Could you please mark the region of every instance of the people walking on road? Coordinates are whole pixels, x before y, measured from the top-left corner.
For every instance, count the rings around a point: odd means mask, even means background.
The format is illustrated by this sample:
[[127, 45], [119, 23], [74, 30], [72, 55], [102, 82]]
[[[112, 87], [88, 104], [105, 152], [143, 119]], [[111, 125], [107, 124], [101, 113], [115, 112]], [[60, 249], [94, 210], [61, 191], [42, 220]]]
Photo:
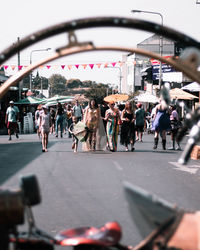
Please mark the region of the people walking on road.
[[109, 104], [109, 108], [106, 112], [106, 113], [105, 119], [107, 120], [106, 131], [107, 138], [108, 144], [108, 149], [113, 152], [117, 151], [117, 145], [118, 137], [119, 127], [120, 115], [118, 108], [115, 107], [115, 103], [114, 102], [110, 102]]
[[135, 112], [135, 117], [136, 133], [136, 141], [138, 141], [138, 139], [141, 143], [142, 141], [143, 136], [145, 121], [145, 112], [143, 108], [142, 109], [142, 105], [143, 104], [139, 103], [137, 105], [137, 110]]
[[[66, 113], [66, 117], [68, 132], [68, 138], [71, 138], [72, 136], [69, 130], [70, 127], [73, 121], [73, 116], [72, 115], [73, 113], [72, 108], [70, 104], [67, 105]], [[76, 119], [77, 121], [77, 118]]]
[[106, 112], [109, 108], [106, 102], [103, 101], [101, 105], [100, 106], [101, 119], [103, 120], [103, 123], [105, 131], [106, 131], [106, 126], [107, 122], [105, 118], [105, 116]]
[[78, 141], [79, 141], [75, 134], [73, 132], [74, 127], [78, 122], [77, 117], [74, 116], [70, 119], [72, 119], [72, 122], [69, 127], [68, 130], [70, 134], [73, 139], [72, 146], [73, 151], [74, 149], [74, 153], [76, 153], [78, 149]]
[[126, 102], [125, 107], [125, 108], [122, 112], [121, 117], [121, 121], [122, 121], [120, 139], [120, 143], [126, 147], [126, 151], [129, 151], [128, 146], [130, 143], [131, 145], [131, 151], [134, 151], [135, 135], [135, 116], [133, 111], [132, 106], [130, 102]]
[[[176, 105], [170, 105], [170, 109], [171, 113], [170, 115], [171, 129], [171, 136], [172, 146], [169, 148], [167, 149], [172, 150], [181, 150], [181, 147], [179, 143], [176, 139], [176, 138], [178, 131], [179, 127], [180, 129], [180, 124], [179, 117], [178, 113], [176, 109]], [[178, 145], [176, 149], [175, 146], [175, 144], [177, 142], [177, 145]]]
[[163, 103], [160, 99], [160, 103], [156, 106], [156, 111], [155, 109], [156, 114], [152, 127], [152, 131], [155, 131], [154, 140], [154, 145], [153, 149], [157, 149], [157, 147], [159, 139], [159, 132], [162, 139], [162, 144], [163, 150], [166, 150], [166, 132], [170, 130], [171, 130], [170, 119], [170, 113], [169, 108], [165, 105], [167, 104]]
[[[96, 150], [97, 140], [97, 129], [99, 128], [100, 114], [100, 110], [98, 106], [97, 102], [95, 99], [91, 99], [93, 100], [90, 100], [89, 104], [85, 111], [84, 116], [84, 122], [89, 131], [88, 137], [84, 146], [86, 150]], [[78, 118], [77, 119], [78, 121]]]
[[14, 102], [12, 101], [9, 102], [10, 106], [7, 109], [5, 119], [5, 123], [7, 126], [9, 138], [9, 140], [12, 140], [12, 137], [11, 136], [14, 131], [16, 135], [16, 138], [19, 138], [18, 133], [18, 125], [17, 121], [19, 121], [19, 110], [17, 106], [14, 106]]
[[39, 127], [40, 123], [40, 113], [42, 109], [42, 104], [40, 104], [37, 106], [37, 110], [35, 112], [35, 128], [37, 132], [38, 137], [40, 140], [40, 136], [41, 132]]
[[81, 105], [80, 105], [78, 100], [76, 100], [76, 102], [73, 108], [73, 116], [75, 116], [79, 122], [80, 120], [81, 122], [83, 115], [83, 111]]
[[60, 136], [62, 139], [63, 135], [63, 118], [64, 110], [61, 104], [61, 103], [58, 102], [57, 104], [56, 117], [56, 137], [58, 137], [58, 132], [60, 127]]
[[47, 151], [48, 142], [48, 138], [50, 130], [51, 124], [50, 114], [49, 114], [47, 106], [43, 105], [45, 106], [42, 107], [43, 111], [40, 116], [40, 127], [42, 138], [42, 152], [47, 152], [48, 150]]
[[51, 123], [50, 134], [54, 134], [55, 132], [55, 126], [56, 120], [55, 119], [56, 113], [54, 108], [50, 108], [50, 115]]

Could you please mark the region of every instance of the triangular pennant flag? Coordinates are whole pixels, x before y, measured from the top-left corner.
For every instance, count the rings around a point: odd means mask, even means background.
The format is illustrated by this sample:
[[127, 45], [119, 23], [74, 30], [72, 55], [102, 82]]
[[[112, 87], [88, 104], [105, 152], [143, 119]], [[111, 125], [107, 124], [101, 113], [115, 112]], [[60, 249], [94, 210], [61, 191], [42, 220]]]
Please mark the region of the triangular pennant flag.
[[105, 63], [104, 66], [106, 68], [107, 68], [109, 63]]
[[86, 69], [87, 65], [88, 64], [82, 64], [83, 68]]
[[114, 63], [111, 63], [113, 67], [115, 67], [116, 63], [117, 62], [112, 62]]
[[6, 70], [9, 66], [8, 65], [4, 65], [4, 69]]
[[15, 65], [11, 65], [11, 69], [14, 70], [15, 70], [16, 66]]
[[58, 67], [58, 65], [53, 65], [52, 67], [53, 69], [57, 69]]
[[94, 65], [95, 64], [89, 64], [90, 68], [93, 69]]
[[61, 65], [61, 68], [64, 69], [65, 67], [65, 65]]
[[123, 64], [124, 63], [119, 61], [118, 63], [120, 67], [123, 65]]
[[71, 70], [72, 66], [73, 65], [68, 65], [68, 69]]
[[96, 64], [98, 67], [99, 69], [101, 67], [101, 63]]
[[79, 68], [79, 64], [77, 64], [75, 65], [77, 69]]
[[48, 65], [46, 66], [48, 70], [49, 69], [51, 68], [51, 65]]
[[20, 66], [19, 64], [18, 69], [21, 70], [23, 66]]

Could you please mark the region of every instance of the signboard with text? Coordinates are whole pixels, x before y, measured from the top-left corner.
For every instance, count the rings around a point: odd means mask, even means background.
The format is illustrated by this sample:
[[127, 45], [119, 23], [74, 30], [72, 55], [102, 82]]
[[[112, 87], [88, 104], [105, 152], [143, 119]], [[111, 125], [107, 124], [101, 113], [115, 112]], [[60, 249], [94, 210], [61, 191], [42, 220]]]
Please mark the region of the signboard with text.
[[[159, 80], [160, 66], [159, 64], [155, 65], [152, 65], [152, 80]], [[162, 64], [162, 71], [163, 75], [165, 73], [176, 72], [176, 70], [171, 66], [166, 64]]]

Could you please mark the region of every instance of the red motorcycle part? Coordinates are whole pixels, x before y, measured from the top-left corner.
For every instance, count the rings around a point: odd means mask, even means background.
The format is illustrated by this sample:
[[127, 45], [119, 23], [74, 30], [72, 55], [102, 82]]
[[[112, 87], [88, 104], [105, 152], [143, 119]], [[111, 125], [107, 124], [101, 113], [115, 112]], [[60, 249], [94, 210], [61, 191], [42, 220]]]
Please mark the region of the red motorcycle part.
[[84, 244], [91, 245], [95, 245], [104, 246], [106, 247], [115, 245], [120, 241], [121, 237], [122, 234], [120, 225], [116, 222], [111, 222], [106, 224], [100, 228], [89, 227], [85, 227], [65, 230], [60, 232], [55, 238], [57, 240], [57, 244], [64, 246], [75, 246]]

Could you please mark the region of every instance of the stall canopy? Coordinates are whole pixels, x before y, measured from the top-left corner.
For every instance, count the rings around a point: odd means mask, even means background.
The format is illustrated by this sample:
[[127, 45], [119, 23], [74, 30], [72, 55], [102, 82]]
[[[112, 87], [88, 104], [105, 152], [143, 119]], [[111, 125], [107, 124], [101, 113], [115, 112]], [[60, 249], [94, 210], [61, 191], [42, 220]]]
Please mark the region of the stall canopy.
[[52, 106], [57, 104], [58, 102], [62, 104], [67, 103], [68, 103], [74, 100], [74, 97], [72, 96], [68, 96], [54, 95], [56, 96], [46, 99], [45, 104], [49, 106]]
[[29, 97], [22, 99], [17, 102], [14, 103], [16, 104], [23, 105], [30, 104], [34, 105], [35, 104], [45, 103], [45, 99], [42, 99], [34, 97], [29, 96]]
[[189, 84], [181, 88], [181, 89], [190, 91], [191, 92], [200, 92], [200, 84], [196, 82], [193, 82]]
[[190, 92], [199, 92], [199, 104], [200, 102], [200, 84], [196, 82], [193, 82], [181, 88], [184, 90], [186, 90]]
[[189, 93], [183, 90], [178, 88], [175, 88], [170, 90], [170, 95], [171, 99], [175, 99], [188, 100], [198, 99], [198, 97], [196, 97], [196, 96]]

